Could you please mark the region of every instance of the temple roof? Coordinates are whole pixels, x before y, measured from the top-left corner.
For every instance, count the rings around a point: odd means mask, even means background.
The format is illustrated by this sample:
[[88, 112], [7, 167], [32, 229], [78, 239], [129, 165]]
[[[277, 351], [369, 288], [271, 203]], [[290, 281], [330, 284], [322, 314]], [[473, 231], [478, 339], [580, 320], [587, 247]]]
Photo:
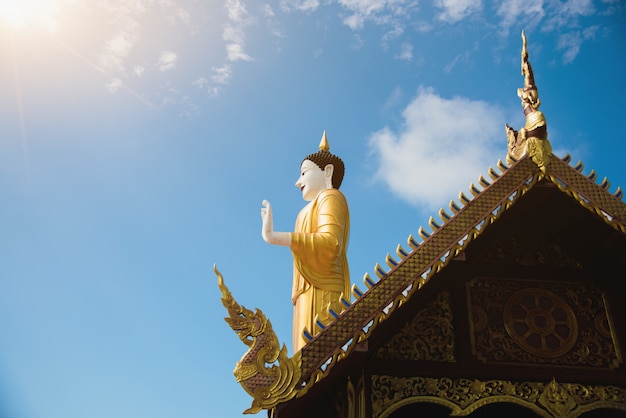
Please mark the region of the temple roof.
[[[482, 176], [468, 188], [471, 198], [460, 192], [458, 202], [450, 201], [449, 210], [440, 209], [437, 221], [431, 216], [427, 228], [419, 227], [417, 240], [411, 234], [408, 238], [408, 251], [398, 244], [397, 259], [387, 254], [386, 269], [376, 264], [374, 280], [367, 273], [363, 279], [368, 290], [362, 291], [354, 284], [351, 289], [355, 298], [351, 303], [344, 299], [345, 309], [327, 324], [319, 323], [319, 332], [299, 351], [289, 358], [285, 345], [281, 346], [269, 320], [258, 310], [252, 311], [238, 304], [226, 286], [220, 273], [215, 269], [224, 304], [229, 314], [226, 320], [248, 349], [234, 370], [235, 378], [253, 398], [252, 406], [244, 412], [251, 413], [286, 405], [296, 397], [304, 401], [309, 391], [323, 391], [329, 375], [337, 376], [354, 361], [359, 362], [360, 353], [367, 353], [369, 340], [379, 325], [400, 312], [398, 308], [408, 303], [428, 283], [437, 284], [438, 276], [454, 260], [464, 261], [473, 257], [472, 252], [481, 248], [479, 244], [483, 237], [492, 236], [492, 241], [512, 232], [521, 236], [534, 236], [538, 243], [549, 246], [565, 260], [569, 257], [594, 271], [626, 268], [626, 206], [621, 189], [611, 192], [608, 180], [597, 181], [596, 173], [583, 174], [583, 164], [570, 165], [570, 155], [560, 159], [550, 152], [542, 154], [540, 162], [532, 153], [524, 154], [518, 161], [508, 156], [506, 164], [500, 161], [488, 171], [489, 181]], [[498, 251], [514, 251], [510, 244], [496, 247]], [[493, 254], [483, 254], [482, 258], [497, 257]], [[519, 261], [526, 257], [535, 255], [519, 255]]]
[[[569, 215], [558, 212], [561, 205], [552, 205], [557, 198], [561, 204], [564, 199], [579, 208], [583, 208], [595, 218], [613, 228], [618, 235], [626, 234], [626, 205], [622, 200], [623, 193], [619, 187], [614, 193], [609, 192], [610, 185], [606, 178], [597, 183], [597, 176], [593, 170], [587, 175], [583, 174], [583, 166], [580, 162], [574, 166], [570, 165], [570, 156], [560, 159], [551, 154], [550, 163], [541, 168], [527, 154], [518, 161], [510, 160], [508, 164], [498, 162], [497, 169], [489, 168], [490, 181], [480, 176], [476, 185], [470, 184], [471, 199], [461, 192], [457, 203], [451, 202], [449, 212], [443, 209], [439, 211], [439, 221], [431, 217], [427, 228], [419, 228], [419, 239], [409, 236], [408, 241], [409, 251], [398, 245], [397, 260], [388, 254], [386, 261], [388, 270], [379, 265], [375, 267], [376, 281], [367, 275], [363, 278], [368, 290], [362, 291], [353, 285], [354, 301], [329, 324], [320, 324], [320, 332], [301, 349], [301, 380], [298, 386], [299, 398], [315, 384], [329, 375], [333, 368], [351, 355], [355, 349], [367, 341], [376, 327], [393, 315], [394, 311], [406, 302], [428, 282], [437, 279], [436, 275], [455, 257], [463, 257], [464, 249], [520, 201], [523, 196], [532, 195], [546, 206], [546, 215], [555, 218], [570, 216], [568, 226], [580, 224], [579, 220]], [[601, 253], [602, 247], [595, 250]]]

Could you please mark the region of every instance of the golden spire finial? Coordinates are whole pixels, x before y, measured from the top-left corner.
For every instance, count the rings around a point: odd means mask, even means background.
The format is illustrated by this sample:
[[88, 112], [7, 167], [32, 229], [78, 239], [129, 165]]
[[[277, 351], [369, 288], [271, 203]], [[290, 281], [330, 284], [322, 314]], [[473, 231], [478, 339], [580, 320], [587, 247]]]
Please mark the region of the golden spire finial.
[[324, 130], [319, 147], [320, 150], [325, 151], [329, 151], [329, 146], [326, 134], [326, 131]]

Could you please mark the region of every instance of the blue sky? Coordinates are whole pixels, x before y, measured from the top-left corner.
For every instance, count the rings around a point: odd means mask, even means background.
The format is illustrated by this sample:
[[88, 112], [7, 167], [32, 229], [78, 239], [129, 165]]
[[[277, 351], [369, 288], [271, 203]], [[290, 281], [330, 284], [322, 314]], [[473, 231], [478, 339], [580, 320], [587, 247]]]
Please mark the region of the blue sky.
[[525, 29], [530, 57], [555, 154], [570, 156], [612, 183], [610, 190], [626, 186], [624, 124], [626, 113], [626, 11], [621, 1], [540, 1], [286, 0], [270, 2], [145, 0], [0, 0], [0, 397], [0, 415], [13, 418], [238, 417], [251, 401], [231, 373], [245, 348], [225, 322], [213, 268], [215, 262], [239, 303], [263, 310], [291, 352], [291, 257], [287, 248], [270, 246], [261, 239], [261, 200], [272, 202], [276, 230], [289, 231], [304, 201], [294, 185], [302, 158], [315, 150], [325, 129], [332, 150], [347, 163], [343, 189], [351, 209], [351, 235], [348, 254], [353, 282], [363, 288], [362, 277], [411, 235], [451, 201], [506, 155], [505, 122], [519, 129], [524, 122], [516, 89], [524, 84], [520, 71], [521, 29]]

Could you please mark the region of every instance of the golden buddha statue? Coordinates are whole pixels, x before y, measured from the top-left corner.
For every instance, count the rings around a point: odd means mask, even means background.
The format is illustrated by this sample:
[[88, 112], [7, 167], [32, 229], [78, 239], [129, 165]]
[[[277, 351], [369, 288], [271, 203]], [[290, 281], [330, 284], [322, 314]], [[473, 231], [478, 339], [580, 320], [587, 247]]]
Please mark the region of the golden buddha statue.
[[308, 330], [313, 336], [316, 316], [324, 325], [332, 319], [329, 308], [338, 313], [341, 311], [341, 297], [349, 295], [350, 278], [346, 253], [349, 234], [349, 214], [347, 202], [344, 195], [338, 190], [342, 182], [344, 174], [344, 163], [340, 158], [330, 153], [325, 131], [318, 152], [305, 157], [301, 164], [300, 176], [295, 185], [301, 189], [304, 200], [309, 202], [299, 213], [296, 220], [294, 232], [279, 232], [273, 230], [273, 219], [271, 205], [266, 199], [262, 203], [262, 237], [269, 244], [289, 246], [292, 252], [294, 263], [292, 301], [294, 305], [293, 330], [293, 351], [298, 351], [307, 343], [302, 331]]

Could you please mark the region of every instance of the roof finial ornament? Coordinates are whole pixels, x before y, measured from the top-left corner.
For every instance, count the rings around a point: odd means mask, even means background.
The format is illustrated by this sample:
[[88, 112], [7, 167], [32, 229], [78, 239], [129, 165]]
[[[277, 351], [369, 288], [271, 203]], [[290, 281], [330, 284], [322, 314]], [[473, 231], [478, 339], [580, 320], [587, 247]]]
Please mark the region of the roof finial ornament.
[[524, 127], [517, 131], [507, 124], [505, 126], [508, 144], [508, 153], [507, 157], [518, 160], [528, 153], [541, 170], [545, 172], [545, 168], [549, 163], [552, 149], [548, 139], [547, 126], [545, 116], [538, 109], [541, 103], [539, 98], [533, 70], [529, 60], [529, 56], [527, 48], [527, 40], [523, 29], [521, 33], [522, 41], [521, 64], [521, 72], [524, 77], [524, 88], [517, 88], [517, 94], [520, 99], [526, 120]]
[[330, 148], [328, 142], [326, 134], [326, 131], [324, 130], [319, 147], [319, 150], [324, 151], [329, 151]]

